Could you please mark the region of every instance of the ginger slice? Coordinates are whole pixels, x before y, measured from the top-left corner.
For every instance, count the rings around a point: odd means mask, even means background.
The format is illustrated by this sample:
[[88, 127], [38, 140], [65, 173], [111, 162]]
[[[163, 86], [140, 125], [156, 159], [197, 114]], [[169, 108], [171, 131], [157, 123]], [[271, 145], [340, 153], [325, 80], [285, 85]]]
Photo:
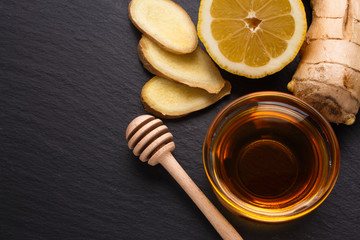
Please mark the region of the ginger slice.
[[231, 89], [231, 84], [227, 80], [222, 90], [217, 94], [211, 94], [204, 90], [199, 88], [193, 88], [183, 84], [157, 76], [155, 76], [146, 83], [142, 89], [141, 96], [145, 110], [159, 117], [166, 118], [178, 118], [207, 107], [211, 105], [230, 93]]
[[145, 68], [153, 74], [185, 84], [192, 87], [196, 87], [204, 89], [210, 93], [216, 93], [220, 92], [226, 82], [222, 77], [218, 69], [207, 54], [198, 46], [194, 52], [187, 54], [180, 55], [169, 52], [163, 49], [147, 37], [143, 36], [139, 43], [138, 47], [139, 57]]
[[195, 26], [190, 17], [182, 7], [175, 3], [169, 0], [132, 0], [129, 5], [129, 17], [132, 22], [138, 29], [167, 50], [174, 53], [181, 54], [189, 53], [195, 50], [198, 44], [197, 32]]

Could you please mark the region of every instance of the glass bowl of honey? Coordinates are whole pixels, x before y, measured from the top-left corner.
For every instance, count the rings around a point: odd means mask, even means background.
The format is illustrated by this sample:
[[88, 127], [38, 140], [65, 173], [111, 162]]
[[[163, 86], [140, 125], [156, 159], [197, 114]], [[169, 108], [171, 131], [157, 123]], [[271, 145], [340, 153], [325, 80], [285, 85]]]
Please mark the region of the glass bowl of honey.
[[206, 174], [215, 193], [220, 202], [233, 213], [252, 219], [265, 222], [283, 222], [298, 218], [310, 212], [320, 205], [330, 193], [334, 186], [339, 172], [340, 152], [336, 136], [331, 126], [325, 118], [311, 106], [295, 96], [279, 92], [256, 92], [236, 99], [219, 112], [208, 129], [203, 148], [203, 158]]

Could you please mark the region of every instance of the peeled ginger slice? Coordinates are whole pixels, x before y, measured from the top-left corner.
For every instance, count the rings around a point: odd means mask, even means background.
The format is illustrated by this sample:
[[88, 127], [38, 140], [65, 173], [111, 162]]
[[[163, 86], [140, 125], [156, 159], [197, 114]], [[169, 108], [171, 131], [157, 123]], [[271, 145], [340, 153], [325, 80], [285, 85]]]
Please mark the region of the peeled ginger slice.
[[183, 8], [174, 2], [169, 0], [132, 0], [129, 5], [129, 18], [138, 29], [156, 42], [161, 46], [169, 51], [180, 54], [190, 53], [190, 52], [194, 51], [197, 46], [198, 42], [197, 34], [195, 26], [190, 17]]
[[211, 94], [204, 90], [199, 88], [193, 88], [183, 84], [157, 76], [155, 76], [146, 83], [142, 89], [141, 96], [144, 107], [149, 112], [159, 117], [166, 118], [176, 118], [181, 117], [190, 113], [207, 107], [216, 102], [226, 95], [230, 94], [231, 89], [231, 85], [227, 80], [222, 90], [217, 94]]
[[154, 74], [169, 79], [180, 82], [192, 87], [196, 87], [204, 89], [210, 93], [216, 93], [220, 92], [226, 82], [222, 77], [218, 69], [208, 55], [199, 47], [192, 53], [180, 55], [169, 52], [161, 48], [147, 37], [143, 36], [138, 45], [139, 58], [143, 63], [144, 67]]

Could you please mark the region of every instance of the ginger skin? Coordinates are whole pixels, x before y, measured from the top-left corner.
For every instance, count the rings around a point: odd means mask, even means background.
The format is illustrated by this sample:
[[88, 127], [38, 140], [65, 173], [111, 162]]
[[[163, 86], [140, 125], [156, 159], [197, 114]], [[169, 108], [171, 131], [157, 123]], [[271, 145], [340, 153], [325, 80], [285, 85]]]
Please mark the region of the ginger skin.
[[339, 123], [343, 123], [349, 125], [353, 124], [360, 105], [360, 0], [311, 0], [313, 19], [306, 36], [304, 44], [301, 51], [301, 60], [292, 80], [288, 84], [288, 90], [314, 107], [330, 122]]

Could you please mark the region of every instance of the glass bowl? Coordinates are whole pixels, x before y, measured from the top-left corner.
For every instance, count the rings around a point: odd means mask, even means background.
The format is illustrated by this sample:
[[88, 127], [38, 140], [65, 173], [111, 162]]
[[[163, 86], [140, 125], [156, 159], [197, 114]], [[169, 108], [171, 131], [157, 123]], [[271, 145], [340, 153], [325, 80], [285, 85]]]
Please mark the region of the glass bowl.
[[331, 126], [325, 118], [311, 106], [295, 96], [279, 92], [256, 92], [236, 99], [218, 113], [207, 132], [203, 148], [203, 161], [206, 174], [217, 197], [224, 206], [235, 214], [247, 217], [255, 220], [267, 222], [281, 222], [291, 220], [307, 214], [321, 204], [330, 193], [336, 181], [339, 172], [340, 156], [337, 138]]

